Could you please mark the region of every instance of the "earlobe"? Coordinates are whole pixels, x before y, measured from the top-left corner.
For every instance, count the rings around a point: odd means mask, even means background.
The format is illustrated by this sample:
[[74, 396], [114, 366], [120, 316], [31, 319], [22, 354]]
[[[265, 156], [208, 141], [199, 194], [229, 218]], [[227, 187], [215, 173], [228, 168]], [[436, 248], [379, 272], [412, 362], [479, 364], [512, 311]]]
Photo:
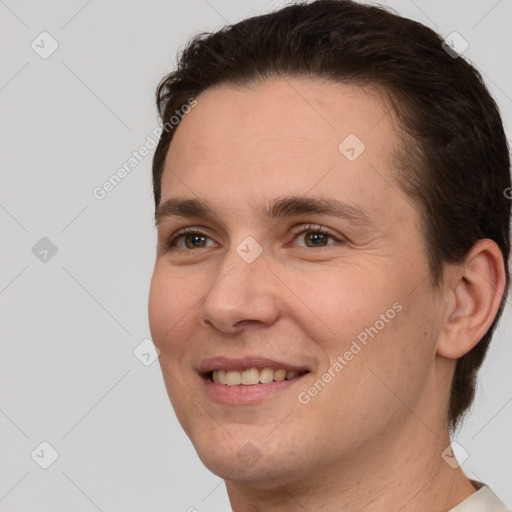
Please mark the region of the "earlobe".
[[504, 260], [500, 249], [494, 241], [487, 239], [483, 239], [475, 243], [464, 262], [454, 268], [452, 275], [452, 282], [448, 282], [450, 296], [449, 305], [439, 339], [437, 347], [437, 355], [451, 359], [458, 359], [471, 350], [483, 337], [491, 325], [498, 311], [505, 288], [506, 280]]

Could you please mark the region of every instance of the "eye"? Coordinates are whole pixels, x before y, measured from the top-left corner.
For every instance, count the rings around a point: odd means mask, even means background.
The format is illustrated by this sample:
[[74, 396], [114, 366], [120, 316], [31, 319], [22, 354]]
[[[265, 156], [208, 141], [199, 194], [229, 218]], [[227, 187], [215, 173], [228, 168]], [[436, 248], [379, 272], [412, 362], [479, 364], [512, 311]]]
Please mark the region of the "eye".
[[[188, 251], [186, 250], [202, 249], [210, 247], [215, 247], [218, 245], [199, 228], [190, 227], [180, 230], [175, 233], [166, 241], [161, 245], [161, 249], [165, 252], [170, 252], [178, 249]], [[312, 224], [301, 227], [303, 228], [295, 232], [293, 240], [300, 240], [301, 236], [306, 235], [303, 239], [304, 243], [299, 245], [300, 247], [315, 248], [322, 248], [333, 243], [329, 243], [329, 239], [342, 243], [340, 239], [321, 226]], [[208, 241], [213, 242], [208, 246]]]
[[[295, 239], [300, 239], [303, 237], [305, 243], [304, 245], [300, 244], [299, 246], [304, 247], [324, 247], [328, 245], [333, 245], [328, 243], [328, 240], [331, 239], [337, 242], [342, 242], [327, 230], [321, 226], [315, 225], [306, 225], [299, 231], [295, 233]], [[303, 235], [307, 235], [304, 238]]]
[[165, 251], [171, 251], [175, 249], [181, 249], [185, 250], [190, 249], [198, 249], [207, 248], [206, 241], [212, 239], [203, 233], [199, 228], [186, 228], [175, 233], [167, 240], [162, 248]]

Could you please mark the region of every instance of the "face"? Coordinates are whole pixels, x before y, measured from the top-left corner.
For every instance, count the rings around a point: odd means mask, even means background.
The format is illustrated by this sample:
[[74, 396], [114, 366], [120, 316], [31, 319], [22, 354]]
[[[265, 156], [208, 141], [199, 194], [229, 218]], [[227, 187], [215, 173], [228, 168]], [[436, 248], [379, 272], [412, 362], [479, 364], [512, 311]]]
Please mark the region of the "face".
[[392, 154], [400, 145], [400, 134], [379, 95], [359, 87], [309, 79], [275, 80], [239, 90], [226, 85], [202, 93], [175, 133], [166, 160], [158, 222], [159, 247], [150, 291], [149, 321], [169, 397], [180, 422], [205, 465], [219, 476], [271, 487], [275, 477], [282, 485], [355, 460], [368, 448], [377, 450], [409, 423], [412, 409], [417, 411], [440, 399], [432, 396], [435, 350], [440, 314], [429, 287], [427, 263], [418, 212], [395, 182]]

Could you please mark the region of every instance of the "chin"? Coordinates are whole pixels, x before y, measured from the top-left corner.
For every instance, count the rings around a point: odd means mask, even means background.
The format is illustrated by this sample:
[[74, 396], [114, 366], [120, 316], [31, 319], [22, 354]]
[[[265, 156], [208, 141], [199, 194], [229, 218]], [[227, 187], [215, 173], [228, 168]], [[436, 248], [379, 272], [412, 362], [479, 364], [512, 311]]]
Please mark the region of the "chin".
[[209, 450], [204, 452], [197, 451], [200, 459], [206, 468], [214, 474], [227, 481], [233, 481], [244, 484], [256, 489], [269, 490], [274, 488], [279, 485], [286, 485], [306, 477], [301, 475], [292, 468], [283, 465], [284, 455], [279, 457], [277, 453], [272, 457], [266, 457], [262, 455], [259, 460], [249, 461], [245, 456], [245, 461], [235, 452], [213, 453]]
[[[259, 489], [268, 489], [275, 488], [277, 484], [284, 485], [306, 478], [308, 471], [304, 462], [300, 465], [296, 459], [301, 454], [296, 451], [305, 445], [301, 443], [287, 443], [282, 430], [274, 432], [272, 441], [268, 436], [268, 429], [253, 425], [237, 435], [230, 435], [218, 426], [208, 433], [204, 431], [195, 436], [189, 436], [200, 459], [207, 469], [224, 480], [240, 481]], [[292, 439], [287, 436], [288, 442]], [[282, 436], [275, 435], [279, 432]], [[230, 432], [235, 428], [231, 427]]]

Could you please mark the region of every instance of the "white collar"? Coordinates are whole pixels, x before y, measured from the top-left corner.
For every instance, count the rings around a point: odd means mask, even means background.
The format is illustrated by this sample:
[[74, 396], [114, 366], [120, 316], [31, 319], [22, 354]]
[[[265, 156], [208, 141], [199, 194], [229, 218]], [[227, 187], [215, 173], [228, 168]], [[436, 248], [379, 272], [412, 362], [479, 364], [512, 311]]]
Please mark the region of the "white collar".
[[472, 482], [478, 490], [458, 505], [447, 512], [511, 512], [506, 506], [488, 486], [480, 482], [472, 481]]

